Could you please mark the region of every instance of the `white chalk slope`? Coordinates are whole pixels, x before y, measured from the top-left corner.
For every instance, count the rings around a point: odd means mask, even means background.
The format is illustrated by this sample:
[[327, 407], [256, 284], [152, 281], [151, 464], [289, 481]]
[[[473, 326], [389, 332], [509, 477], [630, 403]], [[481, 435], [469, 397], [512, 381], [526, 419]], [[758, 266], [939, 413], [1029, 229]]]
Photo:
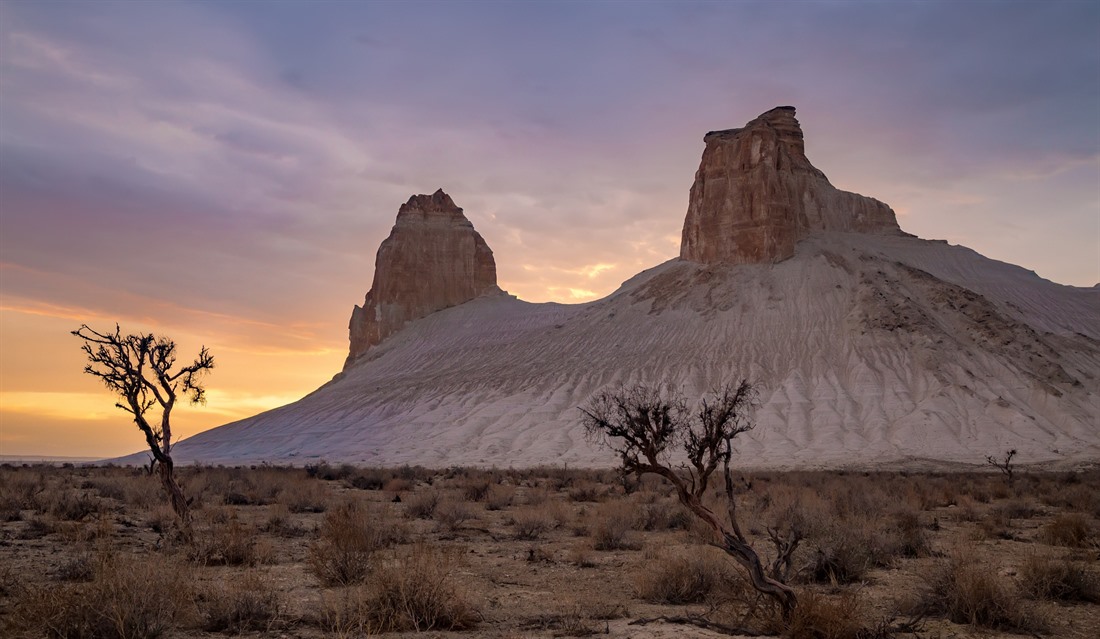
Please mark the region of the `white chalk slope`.
[[578, 409], [594, 392], [626, 382], [671, 382], [694, 397], [725, 381], [748, 378], [761, 390], [756, 430], [740, 441], [740, 462], [757, 467], [873, 466], [898, 461], [980, 462], [986, 455], [1017, 448], [1022, 462], [1075, 462], [1100, 460], [1100, 290], [1057, 285], [1016, 266], [991, 260], [963, 247], [913, 238], [828, 233], [801, 242], [795, 257], [774, 265], [704, 266], [675, 259], [639, 274], [607, 298], [582, 305], [532, 304], [507, 296], [484, 297], [416, 321], [375, 348], [345, 374], [295, 403], [200, 434], [176, 445], [176, 459], [211, 463], [345, 461], [359, 464], [492, 465], [609, 465], [614, 459], [585, 440]]

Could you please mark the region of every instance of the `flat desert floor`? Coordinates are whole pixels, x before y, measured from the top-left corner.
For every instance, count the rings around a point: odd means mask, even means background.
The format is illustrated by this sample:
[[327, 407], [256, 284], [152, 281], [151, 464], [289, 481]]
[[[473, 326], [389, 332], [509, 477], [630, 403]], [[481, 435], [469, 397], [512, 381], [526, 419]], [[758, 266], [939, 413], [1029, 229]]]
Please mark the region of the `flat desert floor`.
[[[1100, 469], [1053, 474], [1018, 470], [1011, 485], [1001, 473], [799, 472], [745, 474], [735, 481], [742, 528], [766, 562], [775, 555], [768, 530], [802, 537], [788, 577], [800, 599], [793, 621], [784, 629], [773, 606], [750, 587], [737, 563], [710, 544], [712, 534], [679, 505], [669, 485], [655, 477], [623, 480], [615, 472], [546, 468], [529, 470], [315, 467], [178, 467], [194, 520], [190, 539], [181, 533], [156, 477], [139, 468], [22, 466], [0, 465], [0, 635], [32, 637], [352, 637], [377, 634], [392, 637], [710, 637], [763, 635], [818, 638], [935, 637], [1096, 637], [1100, 622]], [[725, 513], [721, 495], [714, 493], [714, 509]]]

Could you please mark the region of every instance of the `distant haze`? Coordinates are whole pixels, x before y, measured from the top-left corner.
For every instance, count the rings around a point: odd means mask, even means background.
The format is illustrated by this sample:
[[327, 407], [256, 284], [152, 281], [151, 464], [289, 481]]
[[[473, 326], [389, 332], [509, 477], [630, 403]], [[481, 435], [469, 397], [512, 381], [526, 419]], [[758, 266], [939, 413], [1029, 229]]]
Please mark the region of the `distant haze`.
[[576, 302], [602, 297], [636, 272], [677, 255], [687, 199], [705, 131], [738, 126], [774, 105], [795, 105], [807, 137], [807, 153], [836, 186], [880, 199], [895, 208], [902, 229], [926, 238], [943, 238], [1067, 285], [1092, 286], [1100, 280], [1100, 3], [1047, 1], [998, 3], [910, 2], [856, 3], [167, 3], [0, 3], [0, 456], [118, 456], [141, 448], [140, 434], [94, 379], [83, 375], [79, 341], [67, 334], [82, 323], [173, 335], [187, 359], [205, 343], [217, 358], [207, 407], [179, 409], [177, 427], [183, 436], [298, 399], [336, 374], [347, 353], [347, 319], [370, 285], [376, 250], [408, 196], [445, 188], [494, 250], [500, 286], [526, 300]]

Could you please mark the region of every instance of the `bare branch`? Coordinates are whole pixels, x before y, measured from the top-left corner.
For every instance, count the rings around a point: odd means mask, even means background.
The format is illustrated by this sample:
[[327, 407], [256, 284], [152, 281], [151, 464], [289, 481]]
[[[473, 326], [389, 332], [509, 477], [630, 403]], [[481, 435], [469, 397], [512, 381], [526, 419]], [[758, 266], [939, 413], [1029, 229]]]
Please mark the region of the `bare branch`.
[[[143, 434], [153, 458], [148, 471], [159, 470], [162, 481], [171, 498], [174, 509], [186, 525], [188, 521], [187, 501], [174, 477], [171, 455], [172, 437], [170, 417], [181, 389], [192, 402], [201, 403], [206, 399], [201, 377], [214, 366], [214, 361], [207, 348], [202, 346], [198, 357], [192, 364], [173, 371], [176, 361], [176, 343], [171, 339], [148, 334], [123, 335], [117, 323], [113, 333], [96, 331], [85, 324], [71, 333], [84, 341], [81, 348], [89, 360], [83, 371], [101, 380], [108, 390], [120, 397], [116, 406], [130, 414]], [[159, 407], [159, 420], [154, 414], [155, 407]]]
[[[746, 380], [736, 386], [727, 385], [701, 401], [695, 413], [689, 412], [681, 396], [652, 387], [639, 385], [597, 395], [581, 411], [587, 436], [615, 452], [620, 458], [623, 472], [637, 474], [654, 473], [666, 478], [672, 484], [681, 503], [712, 528], [716, 536], [716, 545], [747, 570], [755, 590], [775, 599], [779, 604], [785, 620], [789, 620], [797, 601], [794, 590], [785, 583], [790, 571], [790, 561], [801, 537], [794, 532], [786, 537], [774, 536], [777, 556], [767, 571], [740, 529], [737, 516], [736, 499], [730, 466], [733, 438], [753, 427], [748, 415], [754, 406], [755, 392]], [[723, 468], [729, 525], [725, 524], [703, 501], [711, 478], [720, 464]], [[673, 469], [670, 460], [674, 451], [684, 454], [687, 479]]]

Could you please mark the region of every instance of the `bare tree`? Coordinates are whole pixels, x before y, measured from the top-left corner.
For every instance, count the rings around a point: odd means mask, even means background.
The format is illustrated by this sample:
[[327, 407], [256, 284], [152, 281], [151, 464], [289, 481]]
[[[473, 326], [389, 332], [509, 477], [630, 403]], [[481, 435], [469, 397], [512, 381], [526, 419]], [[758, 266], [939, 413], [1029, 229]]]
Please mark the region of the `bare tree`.
[[[190, 529], [190, 517], [188, 501], [174, 476], [170, 415], [181, 394], [192, 403], [205, 403], [205, 390], [201, 384], [203, 375], [214, 367], [214, 359], [204, 345], [193, 363], [173, 371], [176, 361], [176, 345], [173, 340], [148, 334], [132, 334], [123, 336], [117, 324], [114, 333], [102, 333], [83, 325], [72, 334], [84, 340], [82, 348], [90, 360], [83, 371], [98, 378], [122, 400], [115, 405], [132, 415], [135, 423], [144, 435], [152, 456], [150, 471], [155, 467], [185, 532]], [[159, 420], [155, 415], [159, 406]]]
[[[767, 569], [740, 529], [730, 460], [733, 438], [753, 428], [748, 413], [755, 403], [755, 392], [749, 382], [743, 381], [738, 385], [728, 385], [702, 401], [694, 411], [689, 410], [680, 394], [641, 384], [597, 395], [582, 409], [584, 426], [589, 437], [616, 452], [620, 456], [622, 472], [640, 476], [646, 473], [658, 474], [672, 483], [680, 502], [715, 531], [716, 539], [712, 544], [729, 555], [747, 571], [755, 589], [775, 600], [780, 607], [784, 620], [789, 620], [797, 602], [796, 592], [786, 583], [790, 576], [792, 557], [802, 537], [793, 529], [785, 534], [769, 529], [769, 536], [776, 549], [776, 556]], [[713, 475], [720, 466], [724, 480], [726, 522], [703, 502]], [[686, 460], [679, 463], [672, 461], [677, 455]]]
[[1006, 476], [1006, 480], [1009, 486], [1013, 485], [1014, 474], [1013, 459], [1017, 454], [1017, 449], [1012, 449], [1006, 452], [1003, 462], [992, 456], [986, 458], [987, 463], [997, 468]]

